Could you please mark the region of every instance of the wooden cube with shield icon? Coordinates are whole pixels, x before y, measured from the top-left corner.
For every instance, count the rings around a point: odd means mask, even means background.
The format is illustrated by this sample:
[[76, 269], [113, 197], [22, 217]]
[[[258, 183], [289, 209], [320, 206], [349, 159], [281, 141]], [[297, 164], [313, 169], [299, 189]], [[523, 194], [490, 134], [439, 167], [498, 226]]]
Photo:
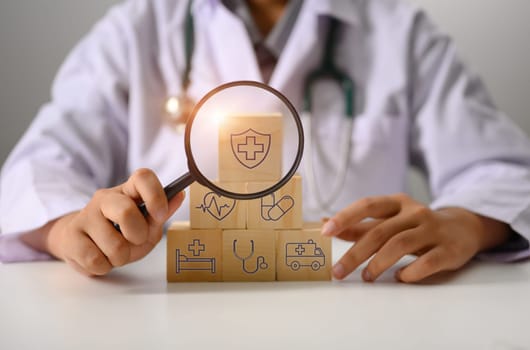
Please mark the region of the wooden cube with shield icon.
[[270, 181], [274, 182], [280, 180], [282, 175], [283, 118], [281, 114], [272, 114], [268, 115], [242, 115], [228, 116], [223, 119], [219, 127], [219, 181], [224, 182], [255, 182]]

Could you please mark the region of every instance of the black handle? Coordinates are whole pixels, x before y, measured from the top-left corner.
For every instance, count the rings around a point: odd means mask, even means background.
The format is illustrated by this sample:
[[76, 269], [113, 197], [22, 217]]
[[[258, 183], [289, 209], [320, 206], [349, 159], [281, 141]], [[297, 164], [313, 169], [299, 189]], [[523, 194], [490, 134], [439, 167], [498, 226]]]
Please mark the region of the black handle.
[[194, 181], [195, 183], [195, 178], [192, 176], [190, 172], [188, 172], [172, 182], [164, 188], [165, 193], [168, 200], [169, 201], [170, 200], [176, 195], [181, 192], [186, 188], [190, 186]]
[[[172, 182], [164, 188], [164, 192], [165, 192], [167, 200], [169, 201], [176, 195], [192, 184], [195, 180], [193, 176], [188, 172], [182, 176]], [[137, 206], [145, 218], [148, 214], [147, 209], [145, 203], [142, 203]], [[116, 223], [113, 224], [117, 231], [121, 232], [120, 226]]]

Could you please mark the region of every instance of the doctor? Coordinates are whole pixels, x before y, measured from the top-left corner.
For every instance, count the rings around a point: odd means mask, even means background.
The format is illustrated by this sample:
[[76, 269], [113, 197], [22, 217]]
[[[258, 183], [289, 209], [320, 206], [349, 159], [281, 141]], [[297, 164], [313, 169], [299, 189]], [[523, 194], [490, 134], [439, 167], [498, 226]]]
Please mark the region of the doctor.
[[[190, 12], [193, 19], [194, 45], [187, 96], [196, 100], [220, 83], [241, 79], [263, 81], [285, 93], [301, 110], [305, 77], [318, 66], [325, 53], [326, 36], [331, 20], [340, 23], [333, 61], [355, 82], [357, 103], [351, 137], [352, 150], [348, 160], [329, 156], [339, 152], [337, 144], [345, 123], [343, 94], [338, 84], [323, 81], [312, 102], [312, 134], [323, 150], [306, 155], [317, 165], [314, 175], [322, 193], [334, 181], [339, 162], [348, 161], [347, 175], [340, 191], [327, 207], [334, 213], [323, 228], [323, 234], [357, 242], [334, 266], [333, 275], [340, 280], [373, 256], [362, 276], [367, 281], [372, 281], [406, 254], [414, 254], [419, 257], [395, 276], [403, 282], [415, 282], [440, 271], [458, 269], [478, 254], [507, 262], [530, 256], [530, 144], [523, 132], [495, 107], [480, 79], [461, 62], [450, 39], [438, 30], [419, 9], [396, 0], [290, 0], [194, 0]], [[114, 268], [142, 258], [160, 241], [164, 222], [171, 217], [184, 219], [188, 217], [183, 192], [168, 203], [161, 187], [186, 169], [182, 137], [161, 111], [168, 97], [182, 94], [186, 67], [185, 26], [188, 15], [187, 1], [130, 0], [112, 9], [72, 52], [57, 75], [50, 103], [46, 104], [5, 163], [1, 178], [1, 219], [0, 258], [3, 262], [44, 259], [52, 256], [63, 260], [87, 275], [104, 275]], [[403, 194], [406, 171], [411, 164], [427, 173], [434, 200], [428, 207]], [[304, 188], [307, 221], [322, 217], [314, 192]], [[145, 201], [150, 215], [145, 219], [135, 206], [138, 200]], [[123, 235], [114, 230], [109, 220], [120, 224]]]

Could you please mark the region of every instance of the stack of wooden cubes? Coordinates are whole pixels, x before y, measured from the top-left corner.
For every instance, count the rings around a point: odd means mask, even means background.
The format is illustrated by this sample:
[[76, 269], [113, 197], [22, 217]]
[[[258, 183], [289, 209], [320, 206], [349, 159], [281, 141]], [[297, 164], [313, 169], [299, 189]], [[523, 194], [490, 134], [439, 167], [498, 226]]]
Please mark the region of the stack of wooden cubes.
[[[218, 281], [331, 280], [331, 240], [320, 235], [320, 224], [304, 224], [302, 217], [302, 178], [296, 175], [277, 192], [260, 199], [240, 201], [221, 196], [197, 183], [190, 187], [190, 223], [175, 223], [168, 229], [167, 250], [167, 281], [172, 282]], [[279, 181], [282, 175], [283, 119], [281, 115], [228, 116], [219, 127], [219, 180], [221, 187], [236, 192], [249, 193], [269, 188]]]

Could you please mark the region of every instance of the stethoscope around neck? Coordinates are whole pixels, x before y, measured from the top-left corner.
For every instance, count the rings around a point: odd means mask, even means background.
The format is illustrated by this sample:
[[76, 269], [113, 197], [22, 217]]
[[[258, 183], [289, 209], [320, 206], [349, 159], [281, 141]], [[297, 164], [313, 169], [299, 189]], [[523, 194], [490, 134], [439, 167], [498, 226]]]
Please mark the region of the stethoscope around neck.
[[[326, 38], [324, 52], [320, 66], [308, 74], [304, 84], [304, 102], [301, 117], [305, 129], [306, 139], [306, 154], [304, 166], [305, 176], [309, 189], [314, 195], [320, 210], [323, 214], [334, 214], [332, 206], [343, 191], [352, 157], [352, 137], [354, 121], [356, 110], [356, 86], [354, 80], [336, 65], [334, 59], [338, 45], [340, 24], [336, 18], [330, 18], [328, 32]], [[312, 116], [313, 104], [313, 94], [315, 86], [321, 80], [332, 81], [340, 86], [343, 94], [345, 123], [341, 129], [342, 134], [339, 139], [339, 160], [338, 168], [334, 169], [336, 176], [334, 181], [328, 185], [324, 185], [324, 181], [317, 179], [314, 159], [316, 155], [325, 158], [326, 154], [321, 142], [318, 142], [318, 136], [314, 127], [314, 120]], [[329, 160], [327, 164], [337, 163]], [[333, 168], [326, 171], [332, 172]], [[324, 197], [323, 192], [328, 194]]]
[[195, 101], [189, 96], [189, 88], [191, 84], [191, 74], [193, 57], [195, 46], [195, 37], [194, 20], [192, 10], [193, 0], [189, 0], [187, 5], [185, 21], [184, 22], [184, 52], [185, 64], [182, 76], [180, 94], [169, 96], [165, 103], [165, 113], [169, 123], [173, 125], [175, 129], [179, 134], [183, 134], [187, 123], [195, 105]]
[[[320, 65], [309, 73], [305, 79], [303, 93], [303, 112], [301, 116], [306, 136], [305, 146], [307, 151], [304, 164], [305, 177], [309, 190], [315, 197], [316, 202], [322, 214], [333, 214], [333, 205], [343, 191], [351, 161], [352, 153], [352, 143], [351, 139], [356, 111], [356, 85], [349, 75], [337, 66], [334, 59], [338, 45], [341, 23], [336, 19], [330, 17], [323, 55]], [[342, 134], [339, 139], [339, 157], [340, 161], [336, 169], [329, 169], [328, 172], [335, 172], [336, 176], [334, 182], [326, 185], [317, 178], [314, 158], [318, 156], [323, 159], [327, 157], [326, 153], [318, 139], [316, 132], [312, 115], [313, 107], [313, 94], [316, 84], [324, 80], [331, 81], [340, 86], [343, 95], [345, 122], [341, 130]], [[168, 97], [165, 104], [165, 112], [170, 123], [178, 133], [183, 133], [195, 104], [188, 92], [191, 82], [191, 74], [195, 40], [194, 20], [192, 10], [193, 0], [189, 0], [187, 6], [184, 27], [184, 43], [185, 65], [182, 77], [180, 94]], [[332, 164], [336, 163], [333, 159], [326, 164]]]

